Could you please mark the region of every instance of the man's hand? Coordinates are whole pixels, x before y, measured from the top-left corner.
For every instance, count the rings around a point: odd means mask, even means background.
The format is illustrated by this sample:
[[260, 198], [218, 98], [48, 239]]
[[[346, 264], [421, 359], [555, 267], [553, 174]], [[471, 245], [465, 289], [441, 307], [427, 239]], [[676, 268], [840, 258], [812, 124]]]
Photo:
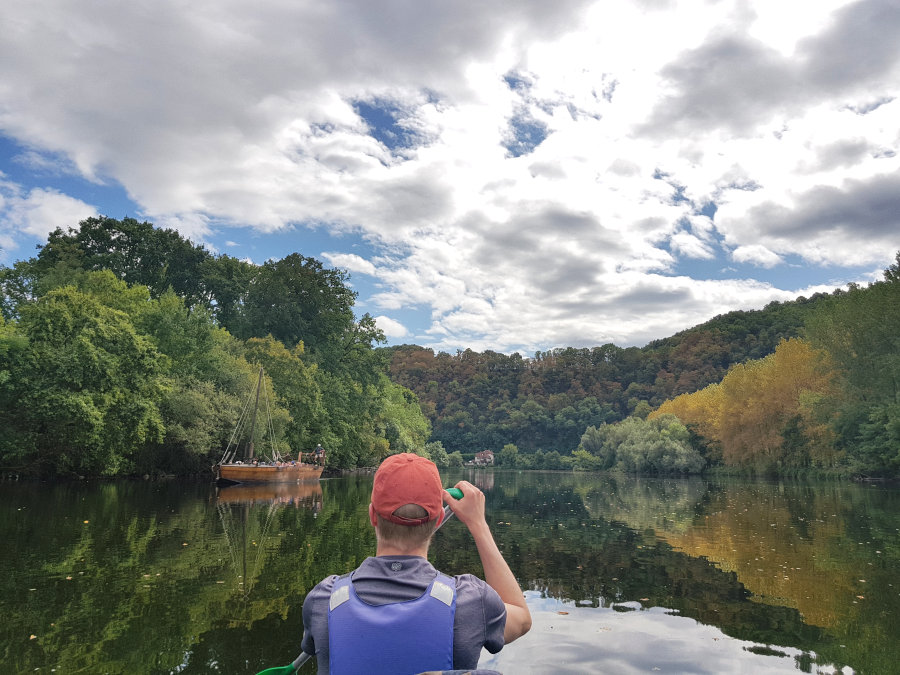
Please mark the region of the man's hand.
[[480, 524], [481, 521], [485, 521], [485, 497], [482, 491], [467, 481], [461, 481], [454, 486], [463, 492], [463, 498], [456, 499], [445, 490], [443, 492], [443, 499], [457, 517], [471, 530], [470, 524]]

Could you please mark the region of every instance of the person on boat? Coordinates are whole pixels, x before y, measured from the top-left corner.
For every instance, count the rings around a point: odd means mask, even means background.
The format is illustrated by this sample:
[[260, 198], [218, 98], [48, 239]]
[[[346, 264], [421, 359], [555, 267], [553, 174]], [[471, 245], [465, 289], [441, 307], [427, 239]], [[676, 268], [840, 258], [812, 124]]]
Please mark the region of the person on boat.
[[316, 448], [314, 450], [314, 456], [316, 464], [320, 465], [324, 465], [325, 451], [321, 444], [317, 444]]
[[[444, 489], [435, 463], [409, 452], [388, 457], [376, 471], [368, 514], [376, 534], [376, 557], [368, 557], [352, 574], [328, 576], [309, 592], [303, 604], [303, 652], [316, 656], [319, 675], [363, 672], [374, 675], [476, 668], [483, 646], [492, 654], [530, 630], [532, 620], [521, 589], [496, 544], [486, 522], [484, 493], [467, 481], [456, 483], [464, 498], [456, 500]], [[430, 541], [442, 518], [444, 501], [471, 533], [481, 560], [486, 580], [467, 574], [448, 577], [437, 570], [426, 560]]]

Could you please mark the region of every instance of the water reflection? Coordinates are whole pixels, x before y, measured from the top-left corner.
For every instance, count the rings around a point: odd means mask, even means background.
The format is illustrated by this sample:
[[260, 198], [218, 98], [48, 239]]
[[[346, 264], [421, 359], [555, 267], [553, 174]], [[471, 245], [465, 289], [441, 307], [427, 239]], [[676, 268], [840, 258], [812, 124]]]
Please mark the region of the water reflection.
[[[732, 672], [794, 670], [823, 673], [845, 665], [866, 673], [889, 673], [900, 659], [900, 646], [895, 639], [900, 596], [896, 574], [900, 560], [900, 491], [883, 486], [773, 484], [693, 480], [651, 480], [557, 473], [509, 473], [478, 470], [445, 475], [447, 486], [464, 476], [486, 490], [489, 522], [511, 567], [525, 587], [536, 625], [529, 635], [482, 663], [507, 673], [608, 672]], [[67, 670], [72, 672], [251, 673], [290, 661], [298, 652], [304, 594], [326, 574], [348, 572], [374, 551], [374, 534], [366, 516], [372, 476], [360, 476], [268, 491], [220, 489], [197, 483], [0, 484], [0, 575], [3, 579], [0, 672]], [[460, 522], [451, 521], [435, 536], [431, 558], [447, 573], [482, 573], [471, 539]]]
[[241, 594], [241, 599], [245, 602], [250, 599], [254, 586], [270, 554], [277, 554], [277, 549], [270, 546], [273, 538], [284, 533], [272, 531], [276, 513], [280, 509], [289, 507], [308, 510], [315, 516], [322, 510], [323, 492], [320, 483], [316, 482], [235, 485], [216, 488], [215, 497], [216, 508], [221, 524], [234, 574], [233, 588]]
[[237, 485], [217, 487], [215, 496], [216, 504], [239, 504], [251, 506], [258, 504], [290, 505], [299, 508], [311, 509], [316, 513], [321, 510], [323, 491], [319, 481], [314, 482], [262, 484], [254, 485]]
[[[787, 648], [761, 653], [758, 644], [730, 637], [714, 626], [706, 626], [662, 608], [648, 608], [641, 611], [622, 612], [611, 608], [588, 609], [530, 592], [526, 594], [533, 617], [533, 629], [529, 637], [494, 656], [485, 653], [479, 665], [509, 673], [614, 673], [621, 675], [644, 673], [764, 673], [796, 672], [805, 657], [799, 649]], [[636, 610], [640, 603], [630, 603]]]
[[[548, 480], [548, 475], [524, 473], [498, 483], [498, 489], [489, 497], [497, 536], [518, 577], [541, 597], [581, 608], [616, 611], [629, 607], [671, 613], [718, 628], [725, 638], [749, 643], [749, 655], [786, 660], [792, 669], [825, 671], [849, 664], [863, 672], [891, 672], [900, 653], [893, 635], [900, 604], [895, 571], [898, 557], [898, 491], [851, 484], [773, 484], [580, 476]], [[543, 636], [538, 627], [526, 640], [552, 649], [560, 638], [559, 625]], [[677, 668], [677, 672], [707, 672], [699, 662], [694, 670]], [[638, 655], [629, 650], [625, 660], [633, 664]], [[505, 663], [503, 651], [494, 663]], [[782, 667], [758, 664], [759, 669]]]

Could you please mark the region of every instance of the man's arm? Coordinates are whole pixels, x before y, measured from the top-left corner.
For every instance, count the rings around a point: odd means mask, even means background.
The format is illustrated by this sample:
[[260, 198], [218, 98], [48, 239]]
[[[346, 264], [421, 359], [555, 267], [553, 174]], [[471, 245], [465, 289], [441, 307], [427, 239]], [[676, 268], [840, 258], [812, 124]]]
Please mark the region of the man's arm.
[[511, 642], [529, 631], [532, 623], [530, 613], [519, 585], [496, 544], [485, 518], [485, 496], [479, 489], [467, 481], [461, 481], [455, 486], [463, 491], [464, 497], [458, 501], [445, 491], [444, 498], [459, 519], [466, 525], [473, 537], [484, 569], [485, 580], [497, 593], [506, 606], [507, 615], [504, 633], [505, 644]]

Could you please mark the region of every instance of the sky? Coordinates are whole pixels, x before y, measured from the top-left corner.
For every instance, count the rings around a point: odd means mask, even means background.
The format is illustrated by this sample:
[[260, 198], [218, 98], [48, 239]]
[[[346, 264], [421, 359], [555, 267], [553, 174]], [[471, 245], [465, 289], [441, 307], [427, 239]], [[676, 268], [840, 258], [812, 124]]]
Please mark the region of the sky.
[[372, 314], [392, 344], [416, 344], [450, 352], [467, 348], [529, 355], [557, 347], [640, 346], [723, 314], [878, 279], [900, 249], [900, 8], [896, 0], [601, 0], [253, 0], [3, 0], [0, 9], [0, 265], [31, 257], [55, 227], [70, 228], [88, 216], [132, 217], [173, 229], [210, 251], [260, 263], [296, 252], [348, 271], [358, 313]]

